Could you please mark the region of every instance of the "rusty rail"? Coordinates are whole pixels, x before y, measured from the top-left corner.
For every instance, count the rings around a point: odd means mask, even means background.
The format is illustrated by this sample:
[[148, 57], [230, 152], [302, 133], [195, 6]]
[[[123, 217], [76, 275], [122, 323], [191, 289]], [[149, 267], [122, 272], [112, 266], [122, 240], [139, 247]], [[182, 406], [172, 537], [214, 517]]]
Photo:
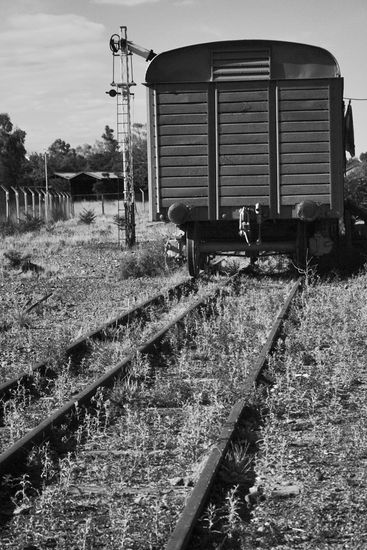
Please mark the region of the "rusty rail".
[[[196, 283], [191, 277], [176, 285], [158, 293], [146, 300], [141, 302], [132, 308], [121, 314], [109, 320], [98, 327], [75, 340], [66, 347], [62, 353], [67, 357], [75, 355], [84, 349], [89, 340], [102, 338], [106, 331], [112, 328], [126, 325], [139, 316], [145, 310], [151, 306], [156, 306], [164, 303], [166, 299], [171, 300], [176, 297], [180, 298], [183, 295], [193, 289]], [[49, 361], [45, 360], [34, 365], [30, 374], [24, 373], [5, 382], [0, 385], [0, 399], [3, 403], [10, 398], [14, 390], [21, 386], [29, 387], [32, 383], [35, 375], [45, 376], [50, 368]]]
[[70, 423], [81, 406], [87, 407], [99, 388], [112, 386], [117, 377], [126, 375], [129, 368], [137, 353], [143, 354], [147, 354], [157, 350], [159, 344], [167, 333], [176, 325], [182, 323], [185, 318], [195, 311], [202, 309], [221, 292], [223, 288], [227, 286], [234, 281], [243, 272], [241, 270], [216, 286], [211, 292], [202, 297], [197, 299], [194, 303], [155, 334], [146, 342], [137, 348], [133, 353], [117, 364], [109, 371], [91, 384], [71, 399], [68, 402], [35, 428], [30, 431], [7, 450], [0, 455], [0, 475], [2, 475], [16, 471], [18, 473], [22, 463], [26, 457], [29, 450], [35, 445], [39, 444], [50, 436], [54, 427]]
[[253, 368], [249, 374], [246, 384], [243, 389], [244, 397], [236, 402], [231, 411], [223, 427], [218, 439], [217, 443], [209, 456], [202, 472], [167, 544], [166, 550], [185, 550], [190, 540], [192, 532], [199, 517], [203, 510], [218, 471], [228, 449], [230, 442], [233, 437], [236, 428], [248, 403], [246, 396], [250, 394], [254, 385], [266, 363], [269, 354], [272, 350], [274, 346], [282, 324], [288, 312], [293, 299], [295, 295], [300, 287], [300, 278], [293, 286], [284, 304], [278, 314], [265, 343]]

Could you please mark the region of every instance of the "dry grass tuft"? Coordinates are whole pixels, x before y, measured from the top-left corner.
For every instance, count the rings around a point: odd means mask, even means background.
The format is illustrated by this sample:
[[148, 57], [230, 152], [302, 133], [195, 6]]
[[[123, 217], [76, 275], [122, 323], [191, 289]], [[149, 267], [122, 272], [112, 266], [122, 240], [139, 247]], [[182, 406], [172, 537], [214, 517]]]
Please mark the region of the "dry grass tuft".
[[166, 258], [165, 249], [165, 243], [163, 239], [138, 245], [132, 252], [126, 252], [121, 261], [121, 269], [120, 273], [121, 279], [137, 278], [142, 277], [152, 277], [166, 273], [169, 271]]

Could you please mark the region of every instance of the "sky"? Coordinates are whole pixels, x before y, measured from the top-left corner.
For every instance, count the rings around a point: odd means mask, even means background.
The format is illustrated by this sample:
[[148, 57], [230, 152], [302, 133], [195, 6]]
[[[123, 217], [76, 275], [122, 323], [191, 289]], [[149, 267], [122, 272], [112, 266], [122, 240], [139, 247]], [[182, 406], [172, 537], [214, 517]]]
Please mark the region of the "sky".
[[[0, 0], [0, 113], [8, 113], [14, 125], [27, 133], [25, 145], [28, 153], [45, 151], [56, 139], [61, 138], [74, 147], [88, 143], [92, 145], [100, 139], [106, 125], [116, 129], [116, 100], [107, 95], [112, 79], [112, 55], [108, 45], [111, 35], [119, 32], [121, 25], [127, 26], [128, 40], [157, 53], [192, 44], [235, 39], [269, 39], [299, 42], [320, 46], [330, 51], [339, 63], [344, 82], [344, 95], [348, 98], [367, 98], [367, 72], [365, 60], [367, 49], [367, 0], [216, 0], [215, 0]], [[136, 54], [133, 58], [134, 77], [133, 122], [146, 123], [146, 89], [143, 84], [148, 63]], [[367, 101], [352, 100], [355, 131], [356, 155], [367, 151]]]

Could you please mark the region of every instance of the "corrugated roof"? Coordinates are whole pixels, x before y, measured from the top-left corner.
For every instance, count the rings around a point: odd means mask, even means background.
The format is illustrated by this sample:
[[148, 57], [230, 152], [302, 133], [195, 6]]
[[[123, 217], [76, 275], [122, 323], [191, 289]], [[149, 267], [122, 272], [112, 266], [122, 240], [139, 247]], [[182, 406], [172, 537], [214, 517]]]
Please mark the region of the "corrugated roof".
[[83, 174], [84, 174], [99, 180], [106, 179], [117, 179], [118, 177], [115, 173], [111, 172], [101, 171], [91, 172], [82, 171], [80, 172], [55, 172], [54, 175], [68, 180], [74, 179], [74, 178]]

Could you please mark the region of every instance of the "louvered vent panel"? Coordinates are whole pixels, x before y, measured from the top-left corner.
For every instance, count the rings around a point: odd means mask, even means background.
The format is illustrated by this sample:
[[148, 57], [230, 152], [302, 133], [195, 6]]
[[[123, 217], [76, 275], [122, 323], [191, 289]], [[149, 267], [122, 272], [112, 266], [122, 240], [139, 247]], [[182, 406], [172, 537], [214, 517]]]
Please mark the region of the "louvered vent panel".
[[257, 50], [247, 51], [236, 50], [214, 51], [212, 55], [212, 77], [213, 81], [253, 80], [270, 79], [270, 53], [268, 49], [259, 49]]

